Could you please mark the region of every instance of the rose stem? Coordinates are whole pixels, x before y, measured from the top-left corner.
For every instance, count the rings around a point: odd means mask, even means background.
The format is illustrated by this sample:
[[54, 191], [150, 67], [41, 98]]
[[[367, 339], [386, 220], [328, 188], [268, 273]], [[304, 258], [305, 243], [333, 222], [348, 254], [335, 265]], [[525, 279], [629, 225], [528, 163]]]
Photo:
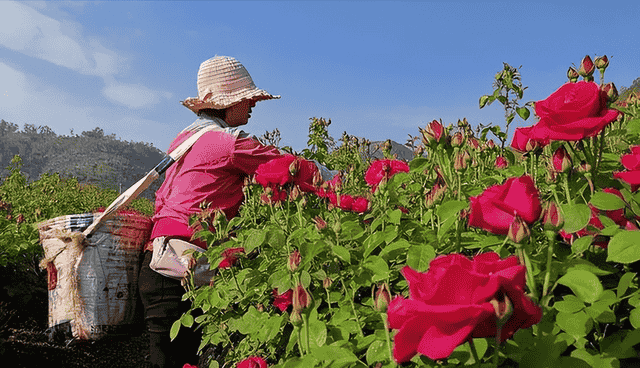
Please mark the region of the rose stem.
[[362, 329], [360, 325], [360, 323], [355, 307], [353, 300], [353, 295], [349, 295], [343, 280], [341, 280], [342, 285], [345, 293], [346, 294], [350, 296], [349, 298], [350, 302], [355, 318], [359, 331], [360, 336], [364, 338], [364, 334]]
[[548, 301], [549, 300], [545, 301], [546, 296], [547, 296], [550, 279], [552, 260], [554, 251], [554, 247], [556, 239], [556, 233], [553, 231], [545, 231], [548, 241], [548, 251], [546, 268], [542, 294], [542, 300], [545, 304], [545, 306], [548, 306]]
[[495, 367], [497, 368], [499, 365], [499, 356], [501, 341], [501, 327], [499, 324], [497, 328], [496, 341], [496, 347], [494, 353], [493, 362]]
[[600, 166], [602, 155], [604, 147], [605, 135], [605, 131], [606, 127], [604, 127], [601, 132], [600, 143], [598, 152], [598, 156], [594, 172], [594, 178], [597, 174]]
[[568, 177], [567, 175], [563, 175], [563, 185], [565, 192], [566, 197], [568, 204], [573, 205], [573, 201], [570, 195], [570, 192], [568, 184]]
[[304, 326], [304, 330], [306, 346], [306, 350], [307, 354], [310, 353], [310, 345], [309, 326], [308, 317], [306, 312], [302, 312], [302, 317]]
[[301, 329], [299, 326], [295, 326], [297, 327], [294, 327], [297, 333], [298, 347], [299, 352], [301, 357], [302, 357], [305, 355], [302, 348], [301, 338], [300, 333]]
[[236, 286], [242, 297], [244, 298], [244, 294], [242, 290], [240, 289], [239, 284], [236, 277], [235, 272], [233, 270], [233, 266], [232, 268], [231, 266], [230, 271], [234, 280]]
[[393, 355], [391, 344], [388, 321], [387, 318], [387, 314], [383, 312], [379, 312], [382, 319], [384, 326], [388, 350], [390, 361], [392, 366], [396, 366], [396, 364]]

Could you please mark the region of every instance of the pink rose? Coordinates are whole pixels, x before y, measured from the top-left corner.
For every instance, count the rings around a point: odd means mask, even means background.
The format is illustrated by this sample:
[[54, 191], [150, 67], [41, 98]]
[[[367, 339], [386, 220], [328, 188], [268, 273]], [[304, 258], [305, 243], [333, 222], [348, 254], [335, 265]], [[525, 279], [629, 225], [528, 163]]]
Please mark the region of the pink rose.
[[265, 360], [260, 357], [252, 356], [238, 363], [237, 368], [267, 368], [267, 364]]
[[535, 103], [535, 111], [540, 118], [539, 122], [532, 127], [529, 137], [537, 141], [552, 140], [575, 141], [596, 135], [607, 125], [618, 118], [619, 111], [612, 109], [608, 109], [606, 105], [607, 98], [606, 93], [602, 91], [596, 83], [581, 81], [574, 83], [566, 83], [546, 99]]
[[224, 269], [225, 268], [229, 268], [234, 265], [237, 261], [237, 255], [238, 253], [242, 253], [244, 252], [244, 248], [240, 247], [238, 248], [231, 248], [225, 249], [222, 253], [223, 260], [219, 263], [218, 268]]
[[528, 224], [535, 222], [540, 216], [542, 209], [540, 202], [538, 191], [533, 182], [530, 176], [524, 175], [518, 178], [513, 177], [506, 180], [505, 184], [491, 186], [478, 196], [470, 198], [471, 205], [469, 217], [469, 225], [484, 229], [494, 234], [506, 235], [510, 226], [513, 221], [516, 214], [518, 215]]
[[517, 330], [529, 327], [539, 322], [542, 316], [541, 308], [533, 303], [524, 293], [526, 268], [519, 264], [515, 255], [502, 260], [497, 253], [490, 252], [478, 255], [471, 260], [460, 254], [452, 254], [438, 257], [431, 261], [429, 269], [426, 273], [420, 273], [406, 266], [402, 270], [409, 287], [409, 298], [396, 297], [391, 302], [387, 311], [390, 327], [399, 330], [394, 338], [394, 359], [400, 363], [410, 361], [418, 352], [434, 360], [447, 358], [455, 348], [472, 338], [495, 337], [497, 333], [496, 314], [492, 301], [502, 305], [511, 304], [514, 312], [502, 326], [500, 340], [509, 339]]
[[368, 185], [372, 186], [372, 191], [375, 191], [380, 183], [384, 180], [389, 180], [391, 177], [400, 172], [409, 172], [409, 165], [403, 161], [386, 159], [380, 159], [372, 162], [365, 175], [365, 180]]

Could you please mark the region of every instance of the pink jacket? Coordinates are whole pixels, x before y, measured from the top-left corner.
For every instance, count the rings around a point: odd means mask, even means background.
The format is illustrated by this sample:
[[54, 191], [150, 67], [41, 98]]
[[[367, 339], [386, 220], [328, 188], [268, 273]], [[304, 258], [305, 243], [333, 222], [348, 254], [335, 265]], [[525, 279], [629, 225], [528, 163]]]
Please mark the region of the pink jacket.
[[[189, 217], [200, 211], [200, 203], [206, 201], [211, 203], [211, 208], [220, 208], [229, 219], [236, 216], [243, 199], [242, 188], [246, 177], [254, 174], [258, 166], [282, 155], [275, 147], [263, 145], [253, 138], [239, 138], [222, 131], [211, 131], [204, 134], [183, 157], [166, 171], [165, 181], [156, 193], [154, 223], [151, 239], [162, 236], [175, 236], [187, 239], [194, 233], [188, 223]], [[169, 148], [169, 153], [193, 133], [184, 131], [174, 139]], [[193, 241], [193, 243], [206, 248], [206, 243]], [[150, 242], [144, 250], [153, 250]]]

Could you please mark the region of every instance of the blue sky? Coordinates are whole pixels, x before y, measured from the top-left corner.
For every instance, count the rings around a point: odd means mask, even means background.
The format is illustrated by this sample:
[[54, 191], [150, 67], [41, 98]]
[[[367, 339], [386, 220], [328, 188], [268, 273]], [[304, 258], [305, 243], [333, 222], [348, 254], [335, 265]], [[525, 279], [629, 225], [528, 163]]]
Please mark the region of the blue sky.
[[[627, 88], [640, 74], [640, 32], [635, 28], [640, 15], [640, 3], [572, 1], [492, 2], [337, 2], [248, 2], [162, 1], [74, 2], [0, 2], [0, 118], [18, 124], [47, 125], [60, 135], [76, 134], [99, 127], [123, 140], [150, 142], [163, 151], [179, 131], [196, 119], [194, 114], [179, 103], [187, 97], [197, 97], [196, 78], [199, 63], [216, 55], [234, 56], [245, 65], [258, 87], [282, 96], [281, 100], [263, 101], [255, 107], [246, 130], [256, 135], [279, 128], [283, 144], [300, 150], [306, 146], [309, 117], [331, 118], [330, 134], [337, 139], [343, 132], [375, 140], [390, 138], [403, 144], [409, 135], [419, 135], [418, 128], [437, 118], [448, 124], [466, 117], [473, 126], [491, 123], [504, 125], [504, 114], [498, 102], [479, 110], [479, 97], [492, 92], [493, 77], [506, 63], [521, 68], [523, 85], [528, 86], [522, 102], [544, 99], [566, 81], [566, 70], [588, 54], [593, 58], [605, 54], [611, 59], [605, 80]], [[533, 124], [516, 119], [511, 128]]]

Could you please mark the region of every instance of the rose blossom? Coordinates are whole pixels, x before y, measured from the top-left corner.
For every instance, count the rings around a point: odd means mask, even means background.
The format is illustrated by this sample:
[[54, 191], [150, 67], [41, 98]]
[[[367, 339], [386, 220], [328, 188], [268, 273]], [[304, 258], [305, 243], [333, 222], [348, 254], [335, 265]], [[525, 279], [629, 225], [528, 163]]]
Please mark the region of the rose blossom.
[[282, 312], [286, 311], [287, 307], [292, 304], [292, 300], [293, 290], [289, 289], [283, 293], [279, 295], [277, 288], [272, 291], [274, 298], [273, 305], [279, 309]]
[[514, 149], [522, 153], [535, 150], [536, 148], [545, 146], [550, 142], [547, 140], [536, 140], [531, 137], [531, 131], [534, 127], [524, 127], [522, 128], [516, 128], [514, 134], [511, 145]]
[[596, 83], [581, 81], [574, 83], [566, 83], [546, 99], [535, 103], [535, 111], [540, 120], [532, 128], [529, 133], [529, 138], [539, 141], [554, 140], [576, 141], [597, 135], [605, 126], [616, 119], [619, 113], [617, 110], [607, 108], [606, 103], [607, 99], [606, 92], [602, 91]]
[[640, 186], [640, 146], [634, 146], [630, 148], [631, 153], [623, 155], [621, 158], [621, 164], [628, 170], [621, 172], [614, 172], [614, 178], [619, 179], [626, 183], [631, 185], [631, 189], [634, 193]]
[[504, 169], [508, 167], [508, 162], [505, 157], [502, 156], [498, 156], [495, 161], [494, 165], [496, 169]]
[[238, 363], [237, 368], [267, 368], [267, 364], [265, 360], [261, 357], [251, 356], [242, 361]]
[[365, 175], [365, 180], [368, 185], [372, 186], [372, 192], [375, 192], [379, 184], [384, 180], [388, 180], [394, 175], [400, 172], [409, 172], [409, 165], [403, 161], [386, 159], [380, 159], [372, 162]]
[[478, 196], [470, 198], [471, 205], [469, 219], [469, 225], [482, 228], [494, 234], [502, 235], [506, 235], [510, 226], [513, 221], [516, 214], [518, 215], [528, 224], [535, 222], [540, 216], [542, 210], [539, 198], [539, 193], [532, 180], [527, 174], [517, 178], [513, 177], [506, 180], [505, 184], [491, 186]]
[[240, 247], [236, 248], [229, 248], [224, 250], [221, 255], [224, 259], [222, 260], [218, 266], [218, 268], [224, 269], [225, 268], [229, 268], [234, 265], [237, 261], [237, 256], [236, 254], [244, 252], [244, 248]]
[[318, 171], [316, 166], [313, 162], [288, 154], [286, 154], [262, 164], [257, 167], [255, 177], [256, 181], [264, 187], [282, 186], [288, 183], [293, 183], [300, 186], [303, 191], [310, 192], [315, 190], [313, 183], [314, 177]]
[[433, 360], [443, 359], [449, 356], [457, 346], [475, 337], [479, 338], [496, 336], [497, 331], [495, 310], [492, 302], [506, 302], [506, 296], [513, 306], [513, 313], [501, 328], [500, 341], [510, 338], [518, 329], [529, 327], [539, 322], [542, 316], [541, 308], [536, 306], [524, 293], [526, 268], [519, 264], [515, 255], [501, 260], [498, 254], [491, 252], [478, 255], [471, 260], [460, 254], [452, 254], [438, 257], [431, 261], [429, 269], [426, 273], [420, 273], [406, 266], [402, 270], [409, 287], [409, 298], [397, 297], [390, 303], [387, 312], [390, 327], [399, 330], [394, 339], [394, 359], [400, 363], [409, 361], [418, 353], [425, 355]]

